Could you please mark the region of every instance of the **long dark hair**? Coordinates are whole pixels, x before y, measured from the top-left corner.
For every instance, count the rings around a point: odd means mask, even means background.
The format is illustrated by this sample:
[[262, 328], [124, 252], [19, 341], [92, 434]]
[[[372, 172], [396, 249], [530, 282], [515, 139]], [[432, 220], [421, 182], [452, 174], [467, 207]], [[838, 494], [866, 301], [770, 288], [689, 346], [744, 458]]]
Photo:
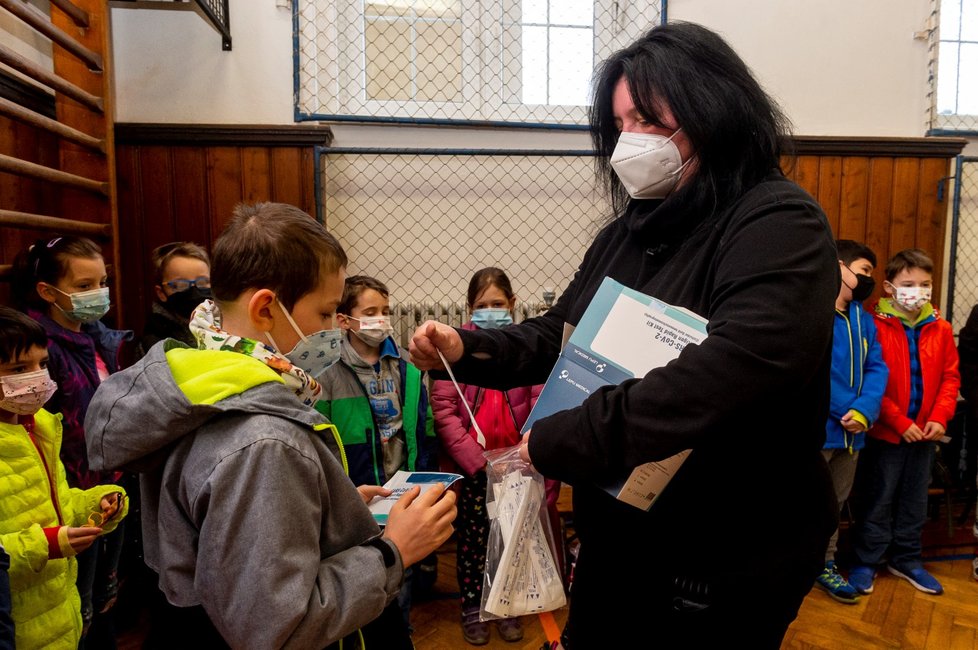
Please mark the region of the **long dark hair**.
[[698, 163], [694, 176], [671, 195], [705, 217], [735, 199], [778, 167], [790, 130], [788, 121], [775, 102], [764, 92], [744, 62], [720, 36], [701, 26], [690, 23], [673, 23], [656, 27], [628, 47], [615, 53], [600, 65], [595, 74], [596, 82], [589, 116], [592, 138], [597, 155], [596, 173], [610, 194], [615, 216], [622, 214], [629, 201], [628, 195], [610, 165], [610, 158], [619, 137], [612, 106], [612, 97], [619, 78], [627, 79], [636, 109], [650, 123], [662, 125], [656, 102], [667, 105], [693, 147]]

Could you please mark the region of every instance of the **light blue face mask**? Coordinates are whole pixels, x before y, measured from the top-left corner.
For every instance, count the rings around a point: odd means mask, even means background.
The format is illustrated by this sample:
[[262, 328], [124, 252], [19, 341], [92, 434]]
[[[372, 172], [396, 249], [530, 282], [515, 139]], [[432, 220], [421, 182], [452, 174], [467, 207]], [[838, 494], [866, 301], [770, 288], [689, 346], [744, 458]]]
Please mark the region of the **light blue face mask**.
[[55, 290], [69, 297], [71, 301], [72, 309], [66, 310], [54, 303], [68, 318], [77, 322], [90, 323], [98, 320], [107, 313], [111, 305], [108, 287], [102, 287], [97, 289], [69, 294], [51, 285]]
[[506, 308], [485, 308], [473, 310], [471, 322], [481, 329], [496, 329], [513, 323], [512, 315]]
[[317, 378], [328, 368], [337, 362], [340, 358], [341, 343], [343, 336], [343, 330], [339, 329], [321, 330], [309, 335], [304, 335], [296, 324], [288, 310], [279, 301], [279, 305], [293, 329], [299, 335], [299, 340], [290, 352], [284, 353], [274, 340], [270, 332], [265, 334], [274, 347], [295, 365], [303, 370], [311, 376]]

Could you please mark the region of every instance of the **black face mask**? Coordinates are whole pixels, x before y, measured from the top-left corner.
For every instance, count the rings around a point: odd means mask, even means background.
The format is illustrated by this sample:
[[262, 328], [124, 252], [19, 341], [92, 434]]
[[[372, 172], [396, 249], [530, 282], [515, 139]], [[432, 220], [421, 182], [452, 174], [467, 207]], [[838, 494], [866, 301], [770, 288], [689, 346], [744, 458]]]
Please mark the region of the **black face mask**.
[[164, 304], [170, 312], [184, 320], [189, 321], [191, 314], [196, 307], [205, 300], [210, 299], [212, 295], [211, 289], [203, 289], [193, 286], [185, 290], [169, 295]]
[[875, 280], [870, 276], [854, 273], [856, 280], [856, 287], [850, 287], [852, 295], [854, 301], [862, 302], [869, 298], [872, 294], [875, 288]]

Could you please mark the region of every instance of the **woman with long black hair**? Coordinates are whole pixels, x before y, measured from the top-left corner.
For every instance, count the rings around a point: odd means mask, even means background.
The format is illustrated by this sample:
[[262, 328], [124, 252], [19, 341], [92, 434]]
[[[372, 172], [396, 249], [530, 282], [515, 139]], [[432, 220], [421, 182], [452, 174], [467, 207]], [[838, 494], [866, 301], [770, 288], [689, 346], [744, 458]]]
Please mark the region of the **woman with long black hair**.
[[[545, 381], [565, 341], [605, 276], [669, 303], [692, 310], [710, 321], [704, 343], [687, 346], [677, 360], [642, 377], [596, 391], [582, 405], [539, 420], [523, 441], [522, 454], [544, 474], [574, 486], [574, 524], [581, 541], [563, 644], [574, 650], [641, 642], [641, 647], [712, 647], [739, 642], [753, 648], [777, 648], [819, 571], [836, 516], [834, 497], [821, 449], [828, 403], [833, 307], [840, 280], [831, 228], [817, 203], [779, 170], [788, 128], [784, 117], [735, 52], [716, 34], [692, 23], [660, 25], [603, 63], [597, 74], [590, 124], [601, 178], [610, 191], [615, 215], [598, 235], [556, 305], [542, 316], [499, 330], [460, 331], [434, 322], [424, 323], [413, 336], [411, 358], [421, 369], [440, 369], [439, 349], [461, 381], [502, 389]], [[595, 484], [686, 449], [693, 452], [648, 513], [618, 501]]]

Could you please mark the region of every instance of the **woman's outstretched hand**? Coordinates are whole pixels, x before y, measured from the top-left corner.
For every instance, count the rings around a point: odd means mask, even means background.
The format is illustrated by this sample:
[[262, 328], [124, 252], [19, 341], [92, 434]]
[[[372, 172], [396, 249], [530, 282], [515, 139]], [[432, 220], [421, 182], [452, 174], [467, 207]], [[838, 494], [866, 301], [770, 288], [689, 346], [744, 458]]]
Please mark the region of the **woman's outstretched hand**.
[[462, 356], [464, 349], [461, 338], [455, 329], [440, 322], [428, 320], [417, 328], [410, 342], [409, 349], [411, 362], [422, 371], [445, 368], [437, 352], [440, 351], [450, 365], [459, 360]]

